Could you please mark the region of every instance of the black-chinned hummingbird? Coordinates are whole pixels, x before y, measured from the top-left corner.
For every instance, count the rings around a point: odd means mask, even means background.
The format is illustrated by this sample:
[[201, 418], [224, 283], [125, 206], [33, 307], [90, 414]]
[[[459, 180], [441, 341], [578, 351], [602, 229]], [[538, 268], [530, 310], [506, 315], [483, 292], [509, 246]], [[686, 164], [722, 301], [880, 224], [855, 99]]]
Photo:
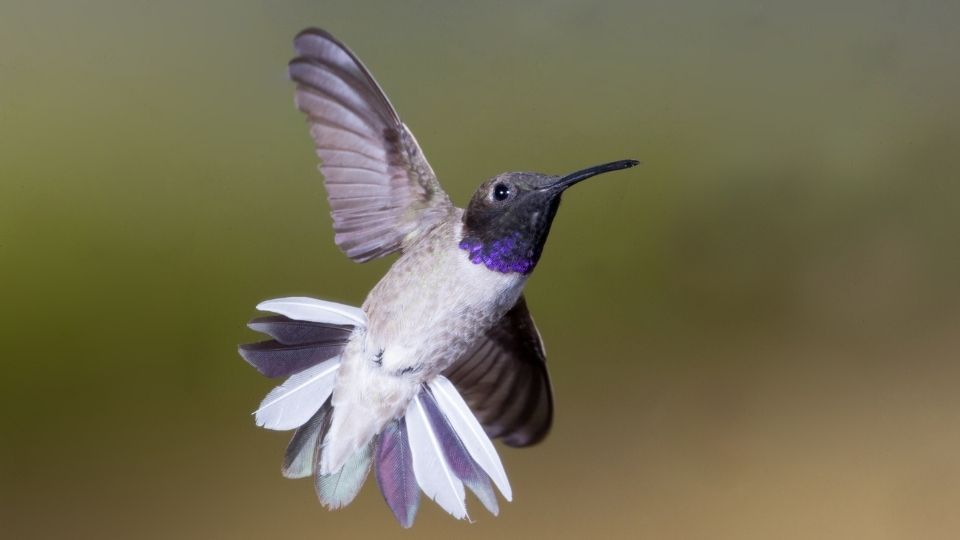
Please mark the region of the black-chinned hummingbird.
[[401, 255], [358, 308], [304, 297], [284, 298], [261, 303], [257, 308], [277, 315], [252, 320], [249, 326], [273, 339], [240, 347], [240, 354], [262, 374], [289, 378], [268, 394], [255, 414], [257, 424], [269, 429], [296, 430], [286, 452], [282, 473], [290, 478], [313, 477], [320, 501], [334, 509], [352, 502], [372, 467], [384, 498], [402, 527], [412, 526], [422, 491], [455, 517], [466, 519], [465, 488], [473, 492], [489, 512], [499, 512], [494, 484], [508, 501], [512, 496], [510, 485], [491, 439], [500, 437], [508, 446], [523, 447], [540, 441], [551, 428], [553, 401], [542, 341], [521, 292], [538, 261], [564, 191], [585, 178], [637, 165], [637, 160], [616, 161], [560, 176], [526, 172], [501, 173], [480, 185], [465, 210], [452, 205], [417, 143], [367, 69], [343, 44], [321, 29], [307, 29], [296, 36], [288, 74], [296, 84], [296, 106], [307, 116], [332, 210], [336, 244], [354, 261], [363, 262], [398, 251]]

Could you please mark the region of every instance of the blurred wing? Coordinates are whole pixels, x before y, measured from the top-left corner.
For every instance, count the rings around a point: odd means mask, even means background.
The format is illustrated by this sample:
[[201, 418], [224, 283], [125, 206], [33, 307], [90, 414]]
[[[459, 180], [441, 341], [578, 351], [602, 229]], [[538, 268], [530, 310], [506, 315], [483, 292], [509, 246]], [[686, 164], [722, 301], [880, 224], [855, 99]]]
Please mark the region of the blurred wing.
[[297, 107], [306, 114], [324, 178], [334, 222], [335, 242], [352, 260], [362, 262], [396, 251], [409, 245], [449, 214], [453, 207], [412, 134], [401, 121], [377, 83], [358, 59], [342, 44], [323, 30], [309, 29], [300, 33], [293, 42], [298, 56], [289, 65], [290, 78], [297, 83], [295, 100]]
[[525, 446], [537, 443], [545, 437], [551, 426], [553, 413], [552, 391], [546, 366], [542, 341], [525, 303], [525, 299], [521, 296], [516, 305], [475, 344], [470, 351], [448, 368], [444, 374], [457, 388], [491, 438], [501, 437], [510, 446]]

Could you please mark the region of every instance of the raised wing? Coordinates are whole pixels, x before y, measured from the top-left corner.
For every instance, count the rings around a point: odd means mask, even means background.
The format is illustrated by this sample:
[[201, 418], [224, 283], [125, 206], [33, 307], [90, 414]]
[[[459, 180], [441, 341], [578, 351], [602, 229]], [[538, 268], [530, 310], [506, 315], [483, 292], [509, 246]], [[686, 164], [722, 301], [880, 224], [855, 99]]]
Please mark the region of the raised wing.
[[525, 303], [525, 299], [521, 296], [516, 305], [474, 345], [471, 350], [443, 373], [457, 388], [491, 438], [501, 437], [507, 445], [519, 447], [537, 443], [546, 436], [552, 423], [553, 411], [552, 391], [546, 366], [542, 341]]
[[444, 218], [453, 208], [412, 134], [401, 121], [380, 87], [355, 55], [328, 33], [319, 29], [306, 29], [293, 40], [297, 56], [289, 65], [290, 78], [297, 83], [295, 100], [297, 107], [306, 114], [324, 178], [334, 222], [335, 242], [351, 259], [361, 262], [385, 255], [409, 245]]

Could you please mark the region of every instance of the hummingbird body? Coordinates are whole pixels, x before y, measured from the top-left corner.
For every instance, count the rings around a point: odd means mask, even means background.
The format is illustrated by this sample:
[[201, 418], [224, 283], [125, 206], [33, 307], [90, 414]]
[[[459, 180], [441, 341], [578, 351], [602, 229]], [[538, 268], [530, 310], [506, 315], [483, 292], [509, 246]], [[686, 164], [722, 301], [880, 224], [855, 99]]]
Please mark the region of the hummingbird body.
[[365, 332], [353, 334], [341, 357], [341, 368], [332, 396], [333, 413], [328, 442], [321, 464], [321, 474], [338, 470], [349, 456], [363, 446], [389, 422], [401, 416], [420, 386], [444, 371], [517, 302], [527, 278], [525, 274], [500, 272], [470, 261], [459, 246], [462, 240], [461, 211], [457, 208], [450, 220], [442, 222], [402, 255], [371, 291], [362, 307], [369, 321]]
[[331, 509], [351, 503], [372, 469], [385, 501], [402, 526], [410, 527], [418, 510], [421, 491], [456, 518], [468, 518], [464, 494], [469, 489], [492, 514], [500, 511], [495, 488], [509, 501], [513, 494], [491, 438], [499, 438], [509, 446], [524, 447], [543, 440], [552, 425], [553, 401], [542, 341], [521, 292], [539, 259], [565, 189], [592, 176], [637, 165], [637, 161], [623, 160], [592, 167], [562, 177], [528, 172], [502, 173], [481, 184], [464, 210], [452, 205], [416, 141], [365, 66], [342, 44], [323, 30], [307, 29], [294, 38], [297, 57], [289, 63], [290, 76], [297, 84], [295, 103], [306, 116], [325, 181], [337, 245], [357, 263], [399, 252], [399, 257], [358, 308], [305, 297], [282, 298], [259, 303], [258, 309], [277, 314], [252, 320], [249, 327], [270, 336], [269, 340], [240, 346], [239, 354], [265, 376], [288, 378], [268, 394], [255, 414], [257, 425], [273, 430], [296, 430], [286, 450], [282, 472], [289, 478], [313, 477], [318, 498]]

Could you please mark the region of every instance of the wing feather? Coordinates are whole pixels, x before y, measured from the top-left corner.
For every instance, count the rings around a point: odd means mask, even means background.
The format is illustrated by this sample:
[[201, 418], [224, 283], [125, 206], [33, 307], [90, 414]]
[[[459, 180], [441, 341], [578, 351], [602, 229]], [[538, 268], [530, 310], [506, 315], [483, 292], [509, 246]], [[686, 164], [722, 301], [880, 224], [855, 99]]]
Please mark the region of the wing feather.
[[308, 28], [293, 40], [298, 57], [289, 63], [290, 78], [297, 83], [295, 100], [297, 107], [306, 115], [324, 179], [334, 223], [335, 243], [352, 259], [362, 262], [402, 249], [414, 242], [452, 212], [453, 207], [411, 132], [402, 122], [380, 87], [356, 56], [326, 31]]

